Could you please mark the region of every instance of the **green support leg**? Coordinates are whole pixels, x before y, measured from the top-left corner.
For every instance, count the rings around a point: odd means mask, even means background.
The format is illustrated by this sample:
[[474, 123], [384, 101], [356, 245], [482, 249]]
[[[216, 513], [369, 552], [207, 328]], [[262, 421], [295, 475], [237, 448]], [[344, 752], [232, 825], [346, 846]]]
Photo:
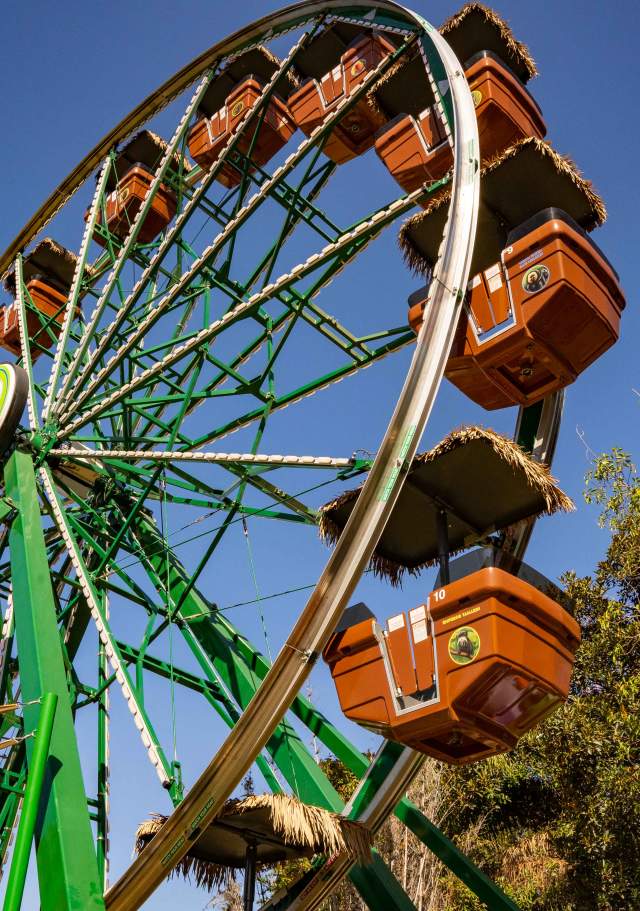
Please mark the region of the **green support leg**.
[[[16, 451], [9, 458], [4, 470], [6, 493], [18, 510], [9, 535], [16, 630], [22, 697], [25, 702], [40, 699], [44, 692], [56, 693], [58, 701], [43, 789], [42, 806], [35, 832], [37, 862], [42, 911], [105, 911], [71, 710], [62, 650], [48, 565], [33, 464], [30, 455]], [[38, 728], [39, 705], [26, 705], [24, 711], [25, 734]], [[34, 745], [31, 739], [27, 743], [27, 754], [30, 761]]]
[[22, 811], [19, 824], [3, 909], [3, 911], [20, 911], [34, 832], [37, 818], [56, 709], [58, 698], [56, 694], [48, 693], [43, 697], [28, 774]]

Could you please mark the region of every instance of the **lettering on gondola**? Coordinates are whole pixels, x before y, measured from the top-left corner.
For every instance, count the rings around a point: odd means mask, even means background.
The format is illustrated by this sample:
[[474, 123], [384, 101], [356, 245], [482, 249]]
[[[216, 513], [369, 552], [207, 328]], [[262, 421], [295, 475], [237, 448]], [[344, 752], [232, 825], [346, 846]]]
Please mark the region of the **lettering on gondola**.
[[468, 616], [476, 613], [480, 611], [480, 607], [476, 607], [457, 613], [450, 617], [446, 617], [441, 621], [443, 626], [455, 622]]

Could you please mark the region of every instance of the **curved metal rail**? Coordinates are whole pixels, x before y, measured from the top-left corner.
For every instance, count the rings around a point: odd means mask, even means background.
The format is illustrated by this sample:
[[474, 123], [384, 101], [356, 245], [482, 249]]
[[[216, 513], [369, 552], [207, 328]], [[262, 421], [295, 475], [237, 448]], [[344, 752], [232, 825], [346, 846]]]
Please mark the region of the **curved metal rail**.
[[[431, 285], [426, 317], [398, 403], [357, 505], [306, 606], [263, 683], [216, 755], [153, 841], [106, 894], [106, 904], [110, 911], [132, 911], [143, 903], [190, 848], [242, 778], [295, 697], [336, 624], [370, 558], [396, 500], [436, 398], [456, 326], [467, 281], [477, 222], [479, 190], [478, 136], [473, 101], [460, 64], [441, 37], [419, 17], [388, 0], [374, 0], [365, 7], [369, 22], [376, 11], [392, 13], [425, 30], [421, 41], [439, 56], [448, 85], [440, 82], [435, 86], [437, 99], [449, 92], [455, 122], [454, 171], [449, 217]], [[265, 20], [218, 47], [218, 54], [236, 49], [271, 26], [289, 23], [297, 13], [309, 14], [338, 12], [343, 2], [301, 3]], [[186, 68], [194, 78], [198, 70]], [[348, 12], [355, 18], [352, 4]]]

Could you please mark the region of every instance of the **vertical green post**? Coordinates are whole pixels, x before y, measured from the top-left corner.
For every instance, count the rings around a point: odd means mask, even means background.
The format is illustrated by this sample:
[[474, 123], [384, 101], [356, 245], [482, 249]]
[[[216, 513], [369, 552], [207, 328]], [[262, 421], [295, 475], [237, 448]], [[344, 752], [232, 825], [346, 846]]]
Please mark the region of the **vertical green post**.
[[98, 803], [97, 812], [97, 832], [96, 845], [98, 866], [101, 884], [103, 892], [107, 885], [108, 861], [108, 816], [109, 764], [108, 748], [109, 724], [109, 691], [104, 687], [108, 678], [108, 664], [104, 646], [100, 642], [98, 665], [98, 686], [101, 691], [98, 700], [98, 745], [97, 798]]
[[54, 720], [58, 696], [53, 693], [47, 693], [42, 700], [38, 725], [34, 738], [35, 742], [29, 766], [25, 793], [3, 908], [3, 911], [19, 911], [23, 895], [33, 836], [35, 828]]
[[[29, 454], [16, 451], [9, 457], [4, 470], [6, 495], [12, 500], [17, 510], [9, 535], [17, 646], [23, 701], [39, 700], [44, 692], [54, 693], [58, 700], [35, 835], [41, 911], [104, 911], [104, 904], [71, 709], [61, 642], [41, 520], [39, 501], [32, 458]], [[26, 734], [36, 730], [38, 722], [38, 705], [24, 705], [24, 725]], [[34, 743], [31, 738], [27, 742], [28, 765], [32, 760]]]

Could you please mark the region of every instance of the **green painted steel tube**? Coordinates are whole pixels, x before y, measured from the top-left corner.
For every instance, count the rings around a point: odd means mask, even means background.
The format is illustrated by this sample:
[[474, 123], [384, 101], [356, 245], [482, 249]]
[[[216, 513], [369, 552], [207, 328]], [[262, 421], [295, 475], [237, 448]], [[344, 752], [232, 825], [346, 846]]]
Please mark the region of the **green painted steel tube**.
[[30, 762], [25, 793], [3, 908], [3, 911], [19, 911], [24, 890], [27, 871], [48, 756], [58, 696], [54, 693], [46, 693], [42, 699], [39, 720], [34, 739], [35, 743]]
[[[16, 634], [22, 695], [26, 703], [39, 700], [44, 692], [56, 693], [58, 700], [50, 746], [50, 759], [45, 768], [45, 782], [35, 836], [36, 854], [42, 911], [105, 911], [71, 707], [65, 667], [65, 656], [59, 631], [33, 461], [29, 453], [15, 450], [4, 465], [4, 478], [7, 494], [16, 505], [17, 512], [9, 533]], [[39, 725], [38, 704], [25, 704], [23, 713], [25, 734], [34, 731]], [[36, 744], [30, 738], [26, 742], [28, 762]]]

